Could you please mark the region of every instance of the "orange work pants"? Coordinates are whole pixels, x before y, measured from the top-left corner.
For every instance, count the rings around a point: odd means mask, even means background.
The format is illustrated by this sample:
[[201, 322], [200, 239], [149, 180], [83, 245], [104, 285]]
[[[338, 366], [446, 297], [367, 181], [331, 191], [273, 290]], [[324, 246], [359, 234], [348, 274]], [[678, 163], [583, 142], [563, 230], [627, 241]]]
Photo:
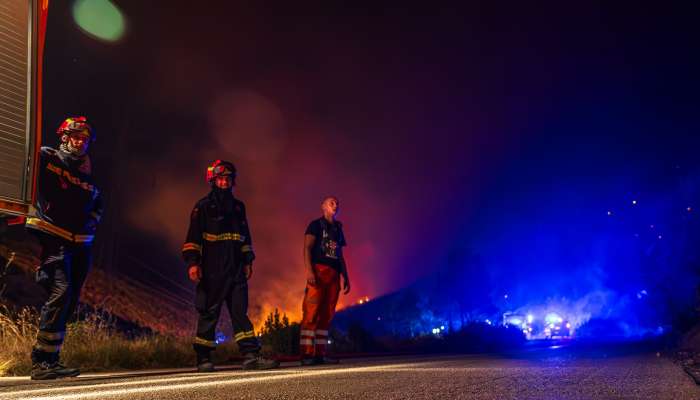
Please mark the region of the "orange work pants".
[[328, 329], [333, 318], [340, 291], [340, 275], [335, 269], [323, 264], [312, 265], [316, 276], [316, 285], [307, 284], [302, 309], [303, 314], [300, 329], [300, 351], [303, 358], [325, 356], [328, 342]]

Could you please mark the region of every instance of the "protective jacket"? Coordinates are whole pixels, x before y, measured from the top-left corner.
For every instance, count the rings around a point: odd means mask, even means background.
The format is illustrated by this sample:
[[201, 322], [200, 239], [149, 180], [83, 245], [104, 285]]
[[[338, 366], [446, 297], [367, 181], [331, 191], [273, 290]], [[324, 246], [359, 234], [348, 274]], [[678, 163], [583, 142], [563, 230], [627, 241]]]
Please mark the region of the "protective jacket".
[[48, 147], [42, 147], [40, 151], [39, 174], [39, 189], [37, 195], [38, 217], [28, 217], [26, 223], [27, 228], [35, 229], [77, 244], [90, 244], [94, 239], [95, 229], [102, 216], [103, 208], [102, 197], [91, 176], [88, 156], [76, 157], [66, 152]]
[[224, 296], [231, 283], [241, 283], [246, 281], [243, 265], [252, 263], [255, 258], [244, 203], [234, 197], [230, 191], [214, 188], [207, 196], [198, 201], [192, 211], [186, 241], [182, 249], [183, 257], [188, 267], [192, 265], [199, 265], [202, 270], [202, 280], [200, 284], [207, 294], [207, 304], [222, 302], [220, 296]]

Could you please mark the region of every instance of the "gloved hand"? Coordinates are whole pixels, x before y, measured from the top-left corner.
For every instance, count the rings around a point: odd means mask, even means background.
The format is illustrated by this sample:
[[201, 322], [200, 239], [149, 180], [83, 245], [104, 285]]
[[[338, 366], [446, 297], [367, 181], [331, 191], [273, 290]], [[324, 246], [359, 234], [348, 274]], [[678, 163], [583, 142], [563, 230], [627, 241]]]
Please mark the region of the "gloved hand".
[[200, 266], [196, 265], [191, 265], [188, 271], [189, 279], [196, 283], [200, 283], [202, 276], [202, 272]]
[[252, 264], [246, 264], [243, 266], [246, 279], [247, 280], [249, 280], [251, 277], [253, 273]]

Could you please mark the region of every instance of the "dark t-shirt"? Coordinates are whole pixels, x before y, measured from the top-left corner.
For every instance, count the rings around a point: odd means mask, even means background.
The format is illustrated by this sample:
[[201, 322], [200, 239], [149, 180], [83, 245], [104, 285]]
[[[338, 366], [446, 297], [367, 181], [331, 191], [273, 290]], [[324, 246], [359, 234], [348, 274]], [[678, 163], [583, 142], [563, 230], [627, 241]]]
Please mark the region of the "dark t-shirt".
[[314, 236], [315, 240], [311, 255], [313, 264], [324, 264], [333, 268], [339, 272], [342, 270], [340, 261], [342, 258], [342, 247], [346, 246], [345, 238], [342, 229], [342, 224], [337, 221], [332, 224], [322, 217], [311, 222], [307, 228], [305, 234]]

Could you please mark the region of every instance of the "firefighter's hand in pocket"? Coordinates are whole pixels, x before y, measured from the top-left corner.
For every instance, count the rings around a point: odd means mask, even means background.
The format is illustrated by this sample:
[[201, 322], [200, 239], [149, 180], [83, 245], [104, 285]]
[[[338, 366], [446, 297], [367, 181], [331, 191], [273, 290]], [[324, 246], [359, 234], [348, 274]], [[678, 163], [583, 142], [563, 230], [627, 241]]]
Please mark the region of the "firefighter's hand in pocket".
[[199, 283], [202, 277], [202, 273], [201, 268], [197, 265], [191, 265], [188, 272], [190, 280], [191, 280], [196, 283]]
[[252, 277], [253, 271], [252, 264], [247, 264], [242, 268], [244, 268], [244, 272], [245, 274], [246, 280], [248, 280]]

